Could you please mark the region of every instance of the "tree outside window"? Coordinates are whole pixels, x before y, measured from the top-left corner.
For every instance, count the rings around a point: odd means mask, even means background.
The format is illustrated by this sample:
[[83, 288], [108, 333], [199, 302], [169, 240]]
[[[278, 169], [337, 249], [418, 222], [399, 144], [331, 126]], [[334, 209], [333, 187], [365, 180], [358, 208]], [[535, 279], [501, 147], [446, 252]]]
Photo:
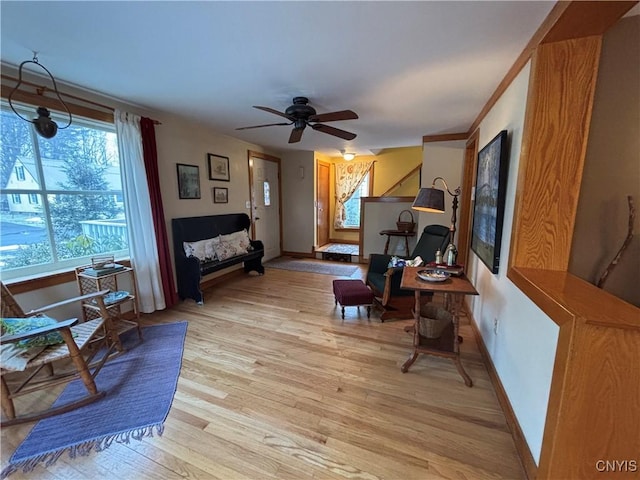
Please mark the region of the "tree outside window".
[[[1, 131], [0, 160], [0, 266], [3, 279], [71, 267], [86, 263], [91, 256], [101, 254], [127, 255], [128, 243], [116, 135], [113, 125], [74, 117], [71, 127], [59, 131], [53, 139], [45, 139], [37, 135], [30, 124], [20, 119], [3, 102], [0, 120]], [[20, 112], [29, 119], [31, 108]], [[15, 202], [22, 197], [30, 201]]]
[[360, 185], [345, 204], [346, 218], [344, 224], [344, 228], [360, 228], [360, 217], [361, 197], [365, 197], [369, 196], [369, 183], [370, 173], [367, 173]]

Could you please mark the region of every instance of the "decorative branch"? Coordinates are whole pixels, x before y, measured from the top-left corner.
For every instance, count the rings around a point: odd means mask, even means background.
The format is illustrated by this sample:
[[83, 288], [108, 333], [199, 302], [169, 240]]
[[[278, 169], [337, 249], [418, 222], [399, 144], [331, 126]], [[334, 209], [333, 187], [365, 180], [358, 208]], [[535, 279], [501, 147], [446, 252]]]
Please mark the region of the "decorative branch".
[[618, 252], [605, 270], [596, 284], [597, 288], [602, 288], [606, 280], [615, 267], [617, 266], [623, 253], [630, 244], [633, 236], [633, 232], [635, 217], [635, 208], [633, 198], [631, 195], [627, 196], [629, 209], [628, 232], [627, 236]]

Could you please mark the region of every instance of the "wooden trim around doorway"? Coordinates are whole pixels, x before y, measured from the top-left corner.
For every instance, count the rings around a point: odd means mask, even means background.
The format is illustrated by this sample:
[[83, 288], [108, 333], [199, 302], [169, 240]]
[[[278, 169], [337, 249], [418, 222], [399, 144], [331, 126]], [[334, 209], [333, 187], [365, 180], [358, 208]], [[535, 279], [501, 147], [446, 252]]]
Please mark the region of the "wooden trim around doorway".
[[281, 253], [283, 249], [283, 240], [282, 197], [281, 168], [281, 159], [263, 152], [248, 150], [247, 153], [247, 162], [249, 173], [248, 177], [249, 179], [250, 205], [251, 235], [255, 240], [255, 227], [253, 219], [253, 212], [255, 201], [255, 193], [253, 190], [253, 166], [251, 160], [253, 158], [257, 158], [268, 161], [275, 162], [278, 168], [278, 173], [277, 177], [278, 185], [278, 195], [279, 207], [278, 211], [279, 223], [279, 252]]

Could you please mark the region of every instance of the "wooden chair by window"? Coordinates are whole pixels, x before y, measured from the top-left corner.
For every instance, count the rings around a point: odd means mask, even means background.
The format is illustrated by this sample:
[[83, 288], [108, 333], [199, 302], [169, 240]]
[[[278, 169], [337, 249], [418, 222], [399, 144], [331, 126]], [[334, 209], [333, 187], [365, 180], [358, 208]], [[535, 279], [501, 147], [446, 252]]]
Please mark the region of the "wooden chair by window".
[[[105, 394], [97, 389], [94, 379], [110, 355], [114, 348], [122, 349], [118, 336], [113, 331], [103, 300], [106, 290], [66, 300], [25, 313], [4, 284], [0, 282], [1, 298], [2, 334], [0, 338], [2, 359], [0, 370], [0, 382], [3, 417], [0, 425], [5, 426], [37, 420], [66, 412], [101, 398]], [[78, 378], [82, 379], [88, 395], [63, 405], [17, 414], [14, 399], [22, 395], [71, 381]], [[42, 314], [47, 311], [75, 302], [85, 301], [93, 299], [100, 308], [101, 317], [81, 324], [75, 319], [58, 322]], [[62, 363], [66, 370], [59, 373], [54, 372], [54, 364]], [[99, 352], [101, 357], [92, 363]]]
[[[376, 254], [371, 254], [369, 258], [369, 267], [366, 278], [366, 282], [371, 288], [376, 299], [376, 304], [382, 308], [381, 321], [392, 318], [401, 319], [413, 318], [412, 309], [414, 305], [414, 291], [406, 290], [400, 288], [403, 267], [388, 267], [392, 255]], [[428, 225], [424, 229], [412, 253], [407, 259], [413, 259], [420, 255], [425, 264], [435, 261], [435, 252], [439, 249], [443, 252], [449, 242], [450, 228], [442, 225]]]

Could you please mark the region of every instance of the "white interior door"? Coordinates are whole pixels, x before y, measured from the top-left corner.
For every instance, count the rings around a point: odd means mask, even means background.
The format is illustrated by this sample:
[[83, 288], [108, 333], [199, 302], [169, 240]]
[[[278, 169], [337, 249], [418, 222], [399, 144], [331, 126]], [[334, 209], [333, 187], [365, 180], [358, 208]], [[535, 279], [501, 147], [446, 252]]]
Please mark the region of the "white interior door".
[[279, 166], [278, 162], [252, 156], [252, 218], [254, 225], [256, 240], [260, 240], [264, 243], [265, 251], [263, 262], [281, 255], [280, 239], [280, 201]]

